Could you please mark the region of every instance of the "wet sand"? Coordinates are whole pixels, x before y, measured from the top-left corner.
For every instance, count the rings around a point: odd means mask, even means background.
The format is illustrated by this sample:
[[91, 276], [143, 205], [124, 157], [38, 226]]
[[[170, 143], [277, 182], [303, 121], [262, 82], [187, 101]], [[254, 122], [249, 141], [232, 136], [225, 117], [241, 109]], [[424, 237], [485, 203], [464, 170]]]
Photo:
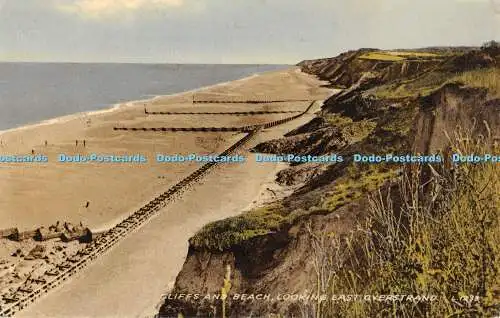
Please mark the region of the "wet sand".
[[[189, 238], [206, 223], [237, 214], [259, 201], [258, 197], [276, 172], [276, 164], [256, 163], [248, 150], [259, 142], [279, 137], [311, 119], [312, 113], [288, 123], [262, 132], [240, 152], [249, 157], [245, 163], [221, 165], [181, 199], [165, 207], [160, 214], [134, 233], [128, 236], [113, 249], [67, 283], [38, 300], [34, 304], [17, 315], [21, 317], [142, 317], [155, 311], [155, 307], [173, 282], [185, 259]], [[146, 201], [195, 169], [197, 164], [164, 165], [153, 163], [141, 166], [105, 165], [74, 165], [49, 163], [42, 166], [18, 166], [0, 169], [0, 190], [5, 196], [0, 202], [0, 224], [27, 228], [61, 220], [86, 223], [95, 228], [106, 226], [134, 210]], [[116, 132], [111, 129], [113, 125], [158, 125], [175, 127], [218, 126], [237, 126], [267, 122], [290, 116], [286, 114], [276, 114], [264, 116], [145, 116], [143, 110], [144, 104], [153, 111], [228, 111], [273, 109], [292, 110], [306, 109], [309, 103], [301, 102], [263, 105], [229, 104], [218, 105], [192, 104], [193, 92], [180, 95], [157, 98], [108, 113], [92, 115], [89, 128], [86, 122], [78, 124], [79, 119], [35, 128], [7, 133], [0, 137], [7, 142], [8, 151], [21, 153], [37, 145], [36, 151], [43, 151], [50, 157], [61, 151], [73, 153], [98, 152], [106, 153], [125, 152], [130, 153], [141, 152], [150, 155], [157, 153], [217, 153], [241, 138], [243, 134], [221, 133], [200, 134], [192, 133]], [[246, 97], [257, 93], [275, 99], [300, 99], [323, 100], [331, 91], [320, 87], [321, 82], [296, 70], [271, 73], [207, 89], [202, 93]], [[88, 149], [77, 148], [74, 144], [76, 138], [86, 139]], [[91, 201], [91, 208], [81, 208], [84, 201]], [[49, 144], [46, 148], [42, 142], [49, 139]]]

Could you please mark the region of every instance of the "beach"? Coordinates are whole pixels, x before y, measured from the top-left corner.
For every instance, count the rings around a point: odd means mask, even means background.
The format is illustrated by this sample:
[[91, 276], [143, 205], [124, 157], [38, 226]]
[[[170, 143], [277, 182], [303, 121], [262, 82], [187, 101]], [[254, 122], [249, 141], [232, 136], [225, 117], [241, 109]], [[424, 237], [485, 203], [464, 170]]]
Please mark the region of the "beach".
[[[3, 228], [14, 227], [25, 230], [60, 222], [82, 223], [95, 231], [109, 228], [195, 170], [200, 163], [159, 163], [154, 160], [157, 153], [172, 154], [219, 154], [245, 135], [239, 132], [203, 132], [115, 131], [113, 127], [236, 127], [261, 124], [292, 116], [285, 113], [278, 113], [247, 116], [187, 115], [148, 115], [144, 113], [144, 107], [150, 112], [304, 111], [315, 100], [322, 101], [332, 92], [318, 80], [294, 68], [287, 70], [268, 73], [185, 93], [133, 102], [110, 110], [78, 115], [5, 132], [0, 135], [2, 154], [42, 154], [50, 159], [48, 163], [2, 163], [0, 171], [0, 190], [4, 196], [0, 203], [0, 223]], [[111, 317], [136, 317], [152, 310], [172, 283], [181, 267], [187, 251], [187, 240], [208, 222], [235, 215], [271, 198], [263, 198], [278, 168], [277, 164], [263, 164], [249, 160], [238, 164], [222, 164], [179, 200], [165, 207], [161, 213], [72, 280], [20, 313], [21, 317], [83, 317], [88, 316]], [[56, 160], [61, 152], [68, 155], [111, 154], [130, 155], [141, 154], [148, 158], [148, 163], [63, 163]], [[322, 103], [318, 103], [309, 113], [286, 124], [262, 131], [252, 142], [238, 152], [252, 159], [249, 150], [260, 142], [277, 138], [312, 119]], [[229, 100], [288, 100], [288, 102], [261, 104], [192, 104], [193, 99], [219, 99]], [[2, 244], [0, 257], [10, 255], [11, 244]]]
[[[168, 116], [145, 116], [144, 105], [151, 111], [168, 109], [173, 112], [188, 112], [197, 111], [208, 112], [249, 110], [249, 105], [229, 105], [191, 104], [193, 94], [209, 97], [224, 93], [230, 96], [243, 96], [251, 98], [260, 98], [255, 92], [265, 94], [266, 81], [256, 81], [257, 77], [251, 77], [246, 79], [186, 93], [134, 102], [108, 110], [70, 116], [27, 127], [0, 133], [2, 154], [41, 154], [49, 157], [49, 163], [28, 163], [2, 164], [0, 171], [0, 189], [5, 199], [0, 202], [0, 223], [5, 227], [15, 226], [21, 229], [29, 229], [51, 224], [57, 221], [82, 222], [92, 227], [98, 227], [124, 215], [187, 174], [195, 168], [195, 163], [171, 164], [157, 164], [154, 159], [156, 153], [199, 153], [210, 154], [220, 152], [234, 142], [239, 136], [232, 133], [185, 133], [179, 134], [147, 132], [114, 132], [114, 126], [165, 127], [186, 127], [207, 126], [240, 126], [257, 124], [282, 118], [288, 114], [276, 114], [260, 116], [194, 116], [190, 115]], [[58, 163], [58, 154], [76, 155], [95, 154], [146, 155], [149, 159], [148, 164], [96, 164]], [[252, 107], [251, 110], [286, 109], [303, 110], [307, 103], [299, 103], [291, 106], [283, 104]], [[304, 93], [299, 90], [285, 97], [292, 99]], [[273, 72], [263, 78], [280, 76], [281, 72]]]

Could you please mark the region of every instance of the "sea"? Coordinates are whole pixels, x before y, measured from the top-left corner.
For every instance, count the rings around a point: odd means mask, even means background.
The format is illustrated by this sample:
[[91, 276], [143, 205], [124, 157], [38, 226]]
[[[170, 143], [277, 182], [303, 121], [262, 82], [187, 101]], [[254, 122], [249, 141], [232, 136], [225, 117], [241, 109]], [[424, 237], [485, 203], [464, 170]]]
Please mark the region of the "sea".
[[127, 101], [148, 99], [156, 96], [174, 94], [220, 83], [239, 79], [260, 73], [289, 68], [291, 65], [212, 65], [190, 64], [122, 64], [52, 63], [0, 63], [0, 131], [40, 122], [54, 118], [72, 114], [106, 109]]

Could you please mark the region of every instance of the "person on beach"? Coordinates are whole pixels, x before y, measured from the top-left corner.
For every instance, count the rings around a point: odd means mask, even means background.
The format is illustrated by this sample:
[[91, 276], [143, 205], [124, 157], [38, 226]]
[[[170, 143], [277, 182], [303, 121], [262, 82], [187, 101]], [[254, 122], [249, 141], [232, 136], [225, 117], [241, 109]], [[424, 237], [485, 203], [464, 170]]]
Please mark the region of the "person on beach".
[[85, 207], [86, 208], [88, 208], [90, 204], [89, 200], [88, 202], [87, 200]]
[[78, 146], [78, 140], [75, 140], [75, 145]]
[[84, 138], [83, 142], [83, 146], [86, 147], [86, 140]]

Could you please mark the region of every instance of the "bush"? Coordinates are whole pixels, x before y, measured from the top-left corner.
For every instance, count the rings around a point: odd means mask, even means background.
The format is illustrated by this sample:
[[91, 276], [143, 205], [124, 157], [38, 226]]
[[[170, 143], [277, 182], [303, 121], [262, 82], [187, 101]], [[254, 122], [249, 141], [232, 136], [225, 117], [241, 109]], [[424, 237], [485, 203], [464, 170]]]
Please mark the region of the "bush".
[[500, 54], [500, 43], [496, 41], [490, 41], [486, 43], [481, 47], [481, 50], [493, 56], [496, 56]]
[[[405, 295], [430, 297], [425, 301], [366, 301], [334, 302], [328, 300], [315, 308], [316, 317], [449, 317], [479, 317], [492, 316], [500, 312], [500, 197], [500, 166], [492, 163], [454, 165], [447, 163], [440, 168], [416, 165], [408, 166], [400, 181], [387, 190], [370, 197], [370, 217], [348, 236], [332, 240], [329, 246], [324, 245], [324, 254], [337, 255], [334, 260], [318, 257], [329, 268], [316, 280], [323, 282], [327, 278], [329, 295]], [[485, 138], [458, 131], [450, 140], [454, 153], [495, 153], [499, 149], [491, 137]]]

